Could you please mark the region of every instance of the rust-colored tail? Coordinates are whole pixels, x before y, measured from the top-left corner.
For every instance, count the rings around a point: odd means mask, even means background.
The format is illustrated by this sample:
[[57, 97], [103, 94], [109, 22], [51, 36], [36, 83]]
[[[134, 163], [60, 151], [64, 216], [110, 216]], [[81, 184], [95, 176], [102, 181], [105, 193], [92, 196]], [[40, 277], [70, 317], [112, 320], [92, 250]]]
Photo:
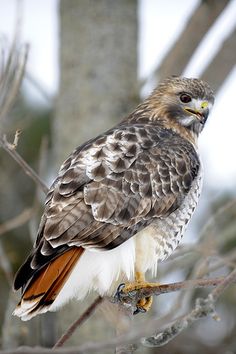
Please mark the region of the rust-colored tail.
[[73, 247], [69, 249], [69, 250], [52, 261], [34, 276], [33, 277], [23, 293], [21, 300], [17, 306], [13, 314], [19, 316], [23, 320], [28, 320], [38, 314], [43, 313], [48, 311], [50, 306], [54, 301], [65, 283], [78, 260], [82, 254], [84, 250], [82, 247]]

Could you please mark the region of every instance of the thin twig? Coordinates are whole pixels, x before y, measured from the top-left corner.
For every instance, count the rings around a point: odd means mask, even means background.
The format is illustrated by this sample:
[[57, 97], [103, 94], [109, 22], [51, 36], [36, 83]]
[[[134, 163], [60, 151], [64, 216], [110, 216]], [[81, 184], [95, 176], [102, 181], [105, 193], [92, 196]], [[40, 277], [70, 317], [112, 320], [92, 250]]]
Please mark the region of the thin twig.
[[22, 210], [24, 211], [15, 217], [9, 220], [4, 222], [5, 223], [0, 224], [0, 235], [1, 235], [14, 229], [26, 223], [31, 218], [33, 213], [33, 209], [32, 208], [28, 208], [24, 210]]
[[[150, 319], [144, 323], [141, 323], [140, 325], [124, 335], [115, 338], [111, 338], [104, 342], [89, 342], [77, 347], [61, 348], [55, 348], [55, 353], [66, 354], [78, 354], [103, 352], [107, 349], [113, 348], [121, 344], [136, 343], [140, 343], [140, 338], [146, 335], [156, 327], [161, 328], [164, 324], [162, 319], [153, 318], [155, 319]], [[228, 277], [222, 278], [209, 279], [208, 282], [209, 286], [214, 286], [218, 285], [219, 287], [215, 292], [215, 296], [213, 293], [213, 297], [217, 298], [225, 289], [228, 285], [236, 281], [236, 270], [234, 270]], [[35, 347], [37, 348], [23, 347], [15, 350], [4, 351], [0, 351], [0, 354], [17, 354], [21, 353], [42, 354], [51, 354], [51, 349]], [[197, 316], [197, 312], [200, 311], [199, 306], [201, 307], [202, 314], [204, 313], [203, 310], [215, 316], [215, 312], [210, 305], [210, 311], [209, 308], [209, 303], [202, 303], [198, 299], [195, 309], [191, 313]], [[201, 288], [202, 286], [206, 287], [205, 279], [201, 279], [194, 282], [196, 287], [198, 283]]]
[[16, 149], [17, 145], [18, 145], [19, 139], [21, 132], [20, 128], [19, 130], [18, 128], [15, 133], [14, 140], [12, 146], [13, 149]]
[[13, 272], [11, 264], [9, 259], [5, 252], [4, 248], [0, 240], [0, 264], [3, 271], [8, 282], [9, 286], [12, 286], [13, 276]]
[[0, 146], [2, 146], [4, 150], [8, 152], [11, 156], [20, 166], [26, 174], [28, 176], [42, 189], [45, 194], [47, 193], [49, 189], [48, 188], [46, 185], [38, 175], [27, 163], [17, 152], [12, 145], [12, 144], [7, 141], [6, 136], [1, 137], [0, 135]]
[[[162, 319], [153, 318], [148, 320], [124, 335], [109, 339], [104, 342], [89, 342], [77, 347], [63, 348], [55, 348], [55, 353], [66, 354], [78, 354], [103, 352], [107, 349], [112, 348], [123, 343], [123, 344], [134, 343], [140, 343], [140, 338], [146, 335], [156, 327], [160, 328], [164, 326]], [[198, 319], [210, 313], [216, 319], [218, 319], [212, 306], [212, 299], [215, 301], [222, 293], [226, 288], [227, 286], [236, 281], [236, 270], [235, 270], [226, 277], [222, 278], [208, 279], [209, 280], [201, 279], [193, 282], [193, 286], [197, 287], [198, 284], [200, 287], [213, 286], [219, 286], [208, 296], [207, 300], [203, 299], [197, 300], [194, 310], [185, 318], [181, 318], [186, 329], [186, 323], [190, 324], [190, 316], [194, 316]], [[23, 347], [16, 350], [4, 351], [0, 351], [0, 354], [17, 354], [21, 353], [42, 354], [50, 354], [52, 349]], [[177, 287], [175, 282], [175, 286], [171, 285], [169, 289], [170, 291], [174, 291], [180, 288], [180, 283]], [[145, 338], [141, 341], [146, 345]], [[166, 284], [164, 293], [168, 289]], [[186, 282], [182, 282], [185, 286], [186, 286]], [[187, 284], [190, 284], [189, 280]], [[176, 320], [180, 322], [180, 319]]]
[[25, 77], [24, 78], [29, 81], [30, 84], [34, 86], [34, 87], [42, 96], [47, 102], [47, 103], [52, 104], [53, 98], [47, 91], [39, 82], [30, 72], [26, 71], [25, 73]]
[[158, 296], [165, 293], [175, 292], [181, 290], [196, 288], [202, 288], [213, 287], [217, 286], [222, 283], [225, 278], [223, 277], [216, 277], [218, 278], [206, 279], [187, 280], [185, 281], [175, 283], [158, 285], [150, 287], [148, 286], [140, 288], [142, 289], [132, 291], [128, 293], [121, 292], [119, 296], [121, 301], [127, 304], [132, 304], [145, 297], [154, 296], [152, 295]]
[[220, 216], [225, 213], [230, 209], [234, 207], [235, 209], [236, 205], [236, 198], [235, 198], [231, 200], [218, 209], [216, 211], [208, 220], [209, 221], [205, 224], [200, 233], [199, 240], [201, 241], [204, 237], [205, 233], [206, 235], [208, 231]]
[[16, 47], [12, 48], [9, 54], [7, 65], [4, 69], [3, 76], [4, 79], [2, 83], [5, 86], [2, 92], [3, 99], [1, 103], [0, 119], [6, 116], [15, 100], [21, 84], [24, 74], [28, 56], [29, 46], [25, 45], [19, 52]]
[[20, 53], [20, 57], [19, 57], [15, 73], [14, 74], [14, 79], [12, 80], [11, 87], [10, 91], [9, 91], [3, 106], [1, 108], [1, 116], [0, 118], [5, 116], [12, 106], [19, 91], [22, 81], [27, 61], [28, 54], [29, 50], [29, 46], [27, 44], [23, 49], [22, 53]]
[[216, 314], [215, 307], [215, 303], [225, 290], [230, 285], [236, 282], [236, 268], [230, 274], [222, 279], [221, 280], [213, 291], [205, 298], [199, 298], [196, 300], [195, 307], [191, 312], [179, 319], [169, 326], [162, 332], [150, 337], [142, 339], [142, 344], [149, 347], [157, 347], [165, 345], [173, 339], [194, 322], [201, 318], [205, 317], [209, 315], [215, 320], [220, 320], [219, 316]]
[[53, 347], [53, 349], [55, 349], [63, 346], [64, 343], [71, 337], [75, 330], [85, 322], [93, 313], [98, 306], [102, 303], [103, 299], [101, 296], [98, 296], [94, 301], [79, 318], [69, 327], [56, 343]]
[[236, 267], [229, 275], [225, 277], [211, 293], [211, 295], [213, 299], [213, 301], [217, 301], [218, 299], [227, 288], [230, 285], [236, 282]]
[[[16, 98], [20, 88], [24, 74], [29, 50], [29, 46], [27, 44], [19, 45], [20, 41], [22, 24], [22, 1], [18, 0], [16, 4], [17, 6], [17, 10], [16, 12], [17, 16], [15, 24], [15, 28], [14, 35], [10, 48], [6, 45], [6, 50], [7, 51], [2, 50], [2, 62], [0, 76], [1, 95], [0, 97], [1, 101], [0, 106], [0, 119], [6, 116], [14, 102]], [[4, 55], [6, 51], [6, 59], [5, 59]]]
[[[158, 295], [162, 294], [176, 291], [184, 289], [199, 288], [215, 287], [223, 282], [225, 278], [223, 277], [220, 277], [212, 279], [203, 279], [191, 280], [169, 284], [158, 285], [152, 288], [145, 287], [141, 289], [128, 294], [122, 294], [122, 302], [129, 303], [134, 302], [143, 297], [154, 295]], [[97, 297], [93, 303], [89, 307], [82, 315], [79, 319], [74, 322], [67, 330], [54, 346], [53, 349], [61, 347], [71, 336], [77, 327], [78, 327], [86, 320], [90, 317], [94, 310], [95, 310], [102, 300], [102, 297]], [[118, 340], [114, 342], [116, 346], [124, 342]], [[126, 337], [126, 335], [123, 335], [116, 338], [121, 338]], [[129, 341], [125, 341], [124, 344], [130, 343]], [[117, 300], [112, 299], [113, 302]], [[130, 336], [133, 338], [133, 334]]]

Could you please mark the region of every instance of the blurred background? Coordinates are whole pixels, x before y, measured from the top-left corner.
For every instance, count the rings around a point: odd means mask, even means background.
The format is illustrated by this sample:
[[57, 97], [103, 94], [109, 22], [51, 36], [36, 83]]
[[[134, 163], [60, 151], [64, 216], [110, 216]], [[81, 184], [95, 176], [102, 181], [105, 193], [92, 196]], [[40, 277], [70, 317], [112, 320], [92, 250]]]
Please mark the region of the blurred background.
[[[216, 94], [216, 103], [199, 142], [205, 173], [204, 187], [199, 207], [184, 239], [184, 244], [172, 259], [160, 265], [158, 280], [171, 282], [188, 278], [224, 275], [235, 266], [236, 258], [236, 164], [235, 160], [236, 142], [235, 136], [236, 124], [235, 108], [236, 92], [236, 0], [128, 0], [43, 0], [0, 0], [0, 133], [12, 141], [16, 130], [22, 130], [17, 148], [21, 156], [33, 167], [49, 187], [61, 163], [73, 149], [84, 141], [112, 126], [132, 110], [141, 99], [151, 92], [160, 80], [171, 75], [184, 75], [190, 77], [199, 77], [209, 82]], [[10, 348], [26, 345], [51, 346], [67, 326], [83, 311], [87, 303], [71, 304], [57, 314], [44, 315], [25, 324], [10, 315], [20, 295], [12, 294], [11, 285], [14, 273], [29, 251], [36, 234], [43, 206], [44, 194], [4, 150], [0, 148], [0, 201], [0, 302], [1, 348]], [[191, 327], [169, 344], [162, 348], [151, 349], [140, 347], [136, 352], [143, 353], [210, 353], [230, 354], [236, 352], [236, 289], [233, 285], [220, 300], [217, 307], [221, 320], [218, 324], [211, 319], [204, 319]], [[70, 340], [67, 345], [76, 345], [88, 341], [105, 339], [115, 333], [106, 315], [106, 309], [100, 309]], [[184, 293], [164, 295], [156, 300], [155, 316], [171, 314], [173, 318], [188, 312], [198, 294], [207, 294], [207, 291], [189, 291]], [[16, 96], [14, 91], [18, 65], [28, 52], [21, 88]]]

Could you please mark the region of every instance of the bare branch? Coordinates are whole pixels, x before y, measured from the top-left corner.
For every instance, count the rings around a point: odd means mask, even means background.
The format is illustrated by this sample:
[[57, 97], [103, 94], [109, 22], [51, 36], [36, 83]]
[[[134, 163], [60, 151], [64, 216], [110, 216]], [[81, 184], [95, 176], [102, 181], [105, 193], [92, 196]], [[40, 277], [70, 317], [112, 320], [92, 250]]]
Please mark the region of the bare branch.
[[21, 132], [21, 130], [19, 129], [17, 130], [16, 130], [13, 143], [12, 146], [13, 149], [16, 149], [17, 145], [18, 145], [19, 139]]
[[3, 147], [5, 151], [7, 151], [11, 156], [20, 166], [26, 174], [27, 175], [40, 187], [45, 194], [48, 192], [48, 188], [38, 175], [27, 163], [17, 152], [12, 144], [8, 142], [5, 136], [1, 137], [0, 135], [0, 146], [2, 146]]
[[66, 341], [71, 337], [75, 330], [85, 322], [92, 314], [98, 306], [102, 303], [103, 299], [102, 297], [98, 296], [94, 301], [86, 310], [66, 331], [60, 338], [56, 343], [53, 348], [54, 349], [58, 348], [63, 346]]
[[[147, 287], [131, 293], [127, 295], [122, 296], [125, 303], [132, 303], [145, 296], [158, 295], [165, 293], [176, 291], [184, 289], [214, 287], [224, 283], [225, 277], [220, 277], [212, 279], [199, 279], [192, 281], [191, 280], [169, 284], [165, 284], [157, 286], [154, 288], [149, 288]], [[82, 315], [79, 319], [75, 321], [62, 337], [58, 341], [53, 348], [54, 349], [61, 347], [69, 338], [74, 332], [84, 321], [88, 319], [97, 307], [102, 301], [102, 298], [98, 297], [86, 311]], [[97, 350], [102, 349], [109, 348], [117, 345], [133, 343], [133, 341], [137, 341], [140, 337], [144, 335], [144, 331], [143, 327], [138, 331], [131, 331], [127, 334], [119, 336], [115, 340], [104, 343], [104, 347], [100, 347], [99, 342], [98, 344]], [[86, 346], [86, 354], [91, 348], [91, 352], [94, 352], [92, 348], [95, 348], [92, 343], [91, 345]], [[151, 331], [153, 327], [149, 323], [147, 328]], [[79, 347], [78, 349], [77, 349], [80, 354]], [[111, 300], [114, 302], [114, 299]]]
[[236, 282], [236, 268], [231, 273], [219, 282], [217, 286], [205, 299], [199, 298], [196, 300], [195, 307], [191, 312], [179, 319], [175, 321], [172, 325], [168, 327], [162, 332], [148, 338], [144, 338], [142, 341], [143, 345], [150, 347], [157, 347], [162, 346], [166, 344], [173, 339], [194, 322], [206, 316], [211, 315], [214, 320], [219, 320], [219, 318], [215, 311], [215, 303], [220, 296], [226, 289], [230, 285]]
[[2, 244], [0, 240], [0, 264], [5, 275], [9, 285], [12, 286], [13, 276], [13, 272], [11, 264], [8, 257], [7, 256], [4, 249]]
[[211, 296], [213, 301], [217, 301], [218, 299], [227, 288], [230, 285], [236, 282], [236, 267], [228, 276], [223, 279], [215, 289], [211, 292]]
[[181, 74], [189, 61], [193, 53], [199, 44], [206, 33], [219, 15], [224, 9], [228, 5], [229, 1], [225, 0], [220, 1], [214, 0], [206, 0], [201, 2], [189, 20], [183, 32], [181, 33], [179, 38], [171, 48], [167, 54], [163, 59], [161, 65], [151, 74], [149, 79], [154, 77], [157, 81], [161, 81], [164, 78], [171, 75], [181, 75]]
[[[14, 229], [26, 223], [32, 217], [33, 213], [33, 208], [27, 208], [21, 213], [15, 217], [1, 224], [0, 225], [0, 235], [1, 235]], [[12, 284], [13, 278], [13, 273], [10, 261], [5, 253], [4, 249], [1, 243], [0, 244], [0, 263], [5, 274], [7, 280], [11, 288]]]
[[3, 68], [3, 72], [1, 75], [1, 97], [2, 95], [1, 104], [0, 119], [6, 116], [15, 100], [21, 84], [24, 75], [27, 59], [29, 49], [29, 45], [22, 46], [21, 50], [17, 50], [14, 43], [7, 60], [6, 67]]
[[235, 209], [236, 205], [236, 198], [235, 198], [231, 200], [218, 209], [209, 219], [202, 229], [200, 233], [199, 240], [202, 241], [202, 240], [208, 232], [210, 229], [216, 222], [219, 218], [220, 217], [230, 209], [234, 207]]
[[41, 95], [45, 100], [47, 103], [51, 104], [53, 102], [53, 98], [47, 91], [39, 82], [30, 72], [26, 71], [25, 74], [24, 79], [26, 79]]
[[[196, 320], [210, 314], [211, 314], [215, 320], [219, 320], [214, 309], [214, 303], [226, 288], [229, 285], [236, 282], [236, 269], [225, 278], [205, 279], [196, 280], [191, 286], [199, 287], [214, 286], [219, 286], [205, 299], [198, 299], [196, 302], [195, 308], [187, 315], [180, 319], [176, 320], [176, 331], [181, 332], [181, 328], [185, 328]], [[150, 320], [149, 320], [124, 335], [114, 338], [112, 338], [102, 343], [94, 342], [86, 343], [78, 347], [62, 348], [55, 348], [54, 352], [59, 354], [73, 354], [96, 353], [116, 346], [121, 344], [138, 343], [140, 342], [140, 338], [148, 334], [156, 327], [160, 328], [164, 326], [162, 319], [155, 318]], [[37, 348], [21, 347], [14, 350], [0, 351], [0, 354], [17, 354], [21, 353], [42, 354], [50, 354], [53, 350], [45, 348]], [[167, 292], [167, 290], [172, 291], [182, 288], [185, 288], [187, 284], [190, 285], [190, 281], [182, 283], [182, 287], [180, 285], [181, 283], [169, 284], [163, 286], [163, 293]], [[152, 346], [156, 337], [142, 339], [142, 343], [147, 346], [147, 345]], [[174, 331], [169, 331], [167, 335], [170, 341], [175, 335]], [[164, 334], [161, 338], [158, 339], [164, 338]], [[158, 345], [161, 345], [159, 340]]]
[[213, 59], [201, 76], [202, 79], [210, 82], [212, 86], [215, 90], [219, 89], [223, 82], [227, 78], [235, 64], [236, 41], [236, 30], [234, 30], [232, 34], [225, 40], [216, 56]]
[[[166, 334], [168, 337], [168, 341], [175, 337], [174, 326], [176, 324], [175, 330], [179, 333], [196, 320], [205, 316], [211, 314], [215, 320], [219, 320], [214, 309], [214, 303], [227, 287], [231, 284], [236, 282], [236, 269], [227, 276], [228, 277], [211, 279], [202, 279], [192, 282], [191, 286], [197, 287], [218, 286], [206, 299], [198, 299], [196, 302], [195, 308], [187, 315], [182, 318], [177, 320], [172, 326], [172, 333], [170, 329]], [[54, 352], [56, 353], [65, 354], [96, 353], [100, 351], [114, 347], [121, 344], [136, 343], [140, 343], [140, 338], [149, 333], [156, 327], [160, 328], [163, 324], [162, 319], [156, 318], [149, 320], [124, 335], [114, 338], [112, 338], [102, 343], [94, 342], [86, 343], [78, 347], [62, 348], [55, 348]], [[44, 348], [36, 348], [22, 347], [15, 350], [0, 351], [0, 354], [17, 354], [21, 353], [42, 354], [50, 354], [53, 350]], [[164, 285], [159, 287], [159, 292], [160, 293], [165, 293], [169, 291], [175, 291], [181, 288], [186, 288], [186, 285], [190, 286], [191, 281]], [[147, 346], [153, 346], [156, 336], [142, 339], [142, 343]], [[161, 340], [166, 338], [163, 331], [160, 335], [159, 340], [157, 339], [158, 345], [162, 345]], [[160, 292], [161, 287], [163, 288], [163, 292]]]
[[21, 213], [15, 217], [9, 220], [4, 222], [5, 223], [0, 224], [0, 235], [1, 235], [18, 227], [21, 226], [27, 222], [31, 218], [33, 213], [33, 209], [31, 208], [27, 208]]
[[191, 289], [196, 288], [203, 288], [214, 287], [220, 285], [224, 281], [225, 277], [216, 277], [218, 278], [206, 279], [187, 280], [185, 281], [175, 283], [158, 285], [150, 287], [147, 284], [147, 287], [127, 293], [121, 293], [120, 295], [121, 301], [127, 304], [131, 304], [135, 303], [142, 298], [145, 297], [154, 296], [152, 295], [158, 296], [165, 293], [175, 292], [181, 290]]

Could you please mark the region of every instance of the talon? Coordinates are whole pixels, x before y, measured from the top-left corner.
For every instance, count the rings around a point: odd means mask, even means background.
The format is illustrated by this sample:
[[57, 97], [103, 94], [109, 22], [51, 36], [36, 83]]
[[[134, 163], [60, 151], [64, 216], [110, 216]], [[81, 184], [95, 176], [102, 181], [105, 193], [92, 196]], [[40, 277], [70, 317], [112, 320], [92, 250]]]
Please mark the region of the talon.
[[140, 310], [137, 306], [135, 310], [133, 313], [133, 315], [136, 315], [140, 313]]
[[125, 283], [121, 283], [118, 287], [114, 296], [114, 298], [118, 300], [119, 301], [123, 300], [122, 299], [121, 292], [122, 294], [124, 287], [125, 289]]
[[144, 313], [148, 311], [144, 308], [139, 306], [138, 305], [133, 313], [133, 315], [136, 315], [140, 313]]
[[[158, 283], [151, 283], [145, 282], [145, 279], [143, 274], [139, 272], [135, 272], [135, 281], [130, 283], [121, 283], [118, 287], [116, 292], [114, 296], [114, 298], [121, 302], [124, 298], [124, 296], [130, 296], [131, 300], [132, 300], [134, 294], [133, 293], [144, 287], [148, 287], [150, 288], [155, 287], [159, 285]], [[136, 304], [136, 308], [133, 313], [135, 315], [139, 313], [144, 313], [150, 310], [153, 300], [152, 296], [148, 296], [148, 297], [141, 298]]]
[[136, 309], [133, 314], [135, 315], [139, 313], [145, 313], [149, 311], [151, 307], [153, 301], [153, 297], [151, 296], [149, 297], [143, 298], [138, 301], [136, 307]]

